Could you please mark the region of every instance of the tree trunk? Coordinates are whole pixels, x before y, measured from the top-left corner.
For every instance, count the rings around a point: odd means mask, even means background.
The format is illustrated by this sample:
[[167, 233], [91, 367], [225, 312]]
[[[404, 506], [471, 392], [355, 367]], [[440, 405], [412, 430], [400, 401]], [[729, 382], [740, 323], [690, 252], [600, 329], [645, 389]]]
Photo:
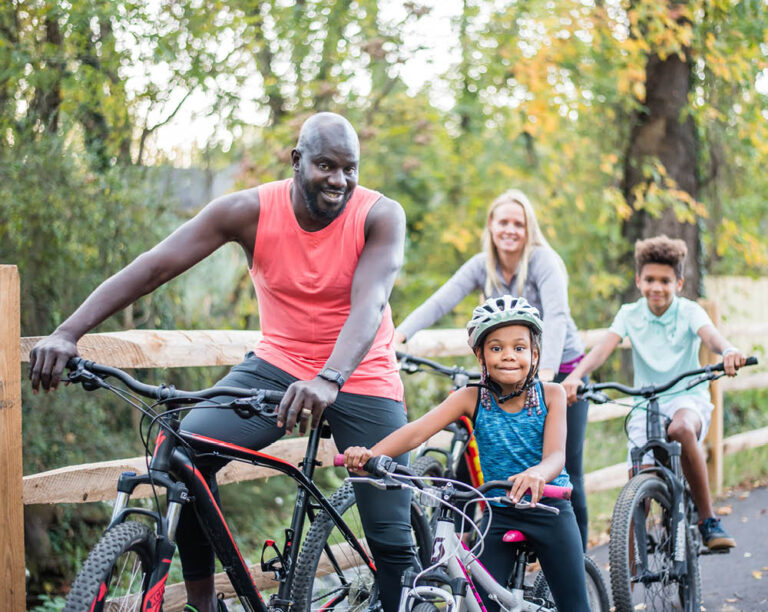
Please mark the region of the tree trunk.
[[672, 209], [665, 209], [660, 216], [652, 216], [647, 211], [635, 209], [634, 188], [648, 180], [643, 174], [643, 164], [656, 159], [663, 164], [668, 176], [676, 182], [678, 188], [697, 198], [698, 178], [696, 169], [697, 145], [693, 119], [686, 112], [691, 79], [691, 61], [686, 49], [685, 60], [674, 54], [662, 60], [657, 54], [650, 55], [646, 67], [646, 97], [644, 109], [635, 113], [625, 162], [624, 195], [629, 205], [635, 210], [623, 228], [623, 234], [630, 242], [664, 233], [671, 237], [683, 239], [688, 246], [688, 255], [684, 269], [685, 283], [683, 294], [694, 299], [700, 295], [701, 285], [700, 257], [701, 249], [698, 224], [680, 222]]

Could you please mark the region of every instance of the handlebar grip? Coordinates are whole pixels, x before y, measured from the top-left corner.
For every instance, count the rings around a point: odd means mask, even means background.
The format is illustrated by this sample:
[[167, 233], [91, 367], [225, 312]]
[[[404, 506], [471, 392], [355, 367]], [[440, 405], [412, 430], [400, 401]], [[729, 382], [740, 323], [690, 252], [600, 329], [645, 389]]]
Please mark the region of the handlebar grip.
[[[395, 472], [404, 468], [389, 457], [384, 455], [379, 455], [369, 459], [363, 467], [363, 470], [375, 476], [381, 477]], [[333, 463], [334, 467], [340, 467], [344, 465], [344, 454], [338, 454], [334, 456]]]
[[76, 370], [80, 363], [84, 361], [81, 357], [75, 356], [76, 357], [72, 357], [67, 361], [66, 368], [70, 370]]
[[758, 358], [754, 356], [747, 357], [745, 365], [746, 366], [758, 365]]
[[544, 486], [542, 496], [545, 497], [555, 498], [567, 500], [571, 499], [572, 488], [568, 487], [564, 487], [555, 485], [546, 484]]
[[[571, 498], [572, 489], [569, 487], [565, 487], [549, 484], [545, 484], [542, 493], [542, 497], [547, 497], [568, 500]], [[515, 484], [511, 481], [500, 481], [491, 481], [483, 484], [481, 490], [488, 490], [494, 488], [502, 488], [508, 490]], [[526, 493], [530, 492], [529, 488]]]
[[264, 390], [264, 401], [268, 403], [275, 404], [279, 404], [282, 400], [286, 392], [282, 391], [270, 390]]

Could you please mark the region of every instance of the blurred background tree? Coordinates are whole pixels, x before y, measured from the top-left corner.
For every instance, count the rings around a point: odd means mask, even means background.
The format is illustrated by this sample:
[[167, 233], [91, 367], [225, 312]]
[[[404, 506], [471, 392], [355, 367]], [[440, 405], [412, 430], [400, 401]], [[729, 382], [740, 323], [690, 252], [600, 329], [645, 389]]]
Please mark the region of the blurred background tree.
[[[487, 205], [500, 192], [515, 186], [529, 193], [547, 237], [568, 265], [572, 314], [581, 329], [606, 325], [621, 299], [632, 293], [632, 241], [663, 229], [689, 242], [689, 291], [699, 293], [702, 274], [764, 274], [768, 265], [768, 208], [764, 203], [768, 155], [766, 6], [761, 2], [726, 0], [628, 0], [495, 2], [478, 0], [388, 2], [347, 0], [332, 3], [315, 0], [180, 0], [150, 3], [133, 0], [7, 0], [0, 7], [0, 259], [19, 266], [22, 280], [22, 334], [49, 334], [96, 285], [195, 212], [183, 206], [180, 166], [190, 166], [207, 175], [232, 167], [240, 188], [289, 176], [289, 154], [303, 120], [314, 111], [331, 110], [345, 114], [359, 130], [362, 146], [361, 182], [401, 202], [409, 216], [406, 261], [391, 300], [398, 322], [477, 250]], [[24, 388], [24, 448], [26, 472], [139, 452], [129, 411], [66, 392], [34, 397]], [[237, 248], [225, 248], [199, 267], [100, 326], [101, 331], [122, 328], [257, 328], [258, 310]], [[62, 590], [69, 578], [93, 510], [28, 508], [29, 549], [30, 595]], [[209, 136], [181, 153], [168, 144], [169, 127], [187, 121], [192, 131], [203, 123]], [[212, 380], [218, 371], [146, 373], [191, 386]], [[475, 302], [470, 298], [441, 324], [461, 325]], [[447, 11], [452, 17], [439, 36], [434, 34], [436, 20]], [[192, 191], [196, 206], [205, 204], [205, 194]]]

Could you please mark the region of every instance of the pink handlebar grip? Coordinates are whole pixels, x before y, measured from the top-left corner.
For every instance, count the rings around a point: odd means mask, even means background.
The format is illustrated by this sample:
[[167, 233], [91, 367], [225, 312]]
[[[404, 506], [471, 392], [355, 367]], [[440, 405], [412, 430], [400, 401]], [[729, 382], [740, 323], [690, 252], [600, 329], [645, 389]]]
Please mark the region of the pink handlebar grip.
[[569, 500], [571, 497], [572, 488], [568, 487], [563, 487], [554, 485], [546, 484], [543, 488], [542, 496], [545, 497], [556, 498], [560, 499]]
[[336, 467], [340, 467], [344, 465], [344, 455], [342, 454], [336, 454], [334, 457], [333, 461], [333, 465]]

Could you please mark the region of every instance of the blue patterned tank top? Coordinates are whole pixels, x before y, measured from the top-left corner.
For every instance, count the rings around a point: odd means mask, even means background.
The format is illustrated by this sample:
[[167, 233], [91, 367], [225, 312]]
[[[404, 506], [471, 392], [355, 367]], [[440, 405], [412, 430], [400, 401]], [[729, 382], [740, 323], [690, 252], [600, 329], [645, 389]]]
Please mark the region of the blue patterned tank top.
[[[547, 410], [541, 383], [537, 381], [534, 386], [539, 400], [540, 411], [524, 409], [516, 413], [505, 412], [498, 405], [491, 393], [491, 410], [486, 409], [479, 403], [479, 392], [475, 412], [474, 433], [478, 446], [484, 481], [505, 480], [510, 476], [521, 472], [541, 462], [543, 450], [543, 433]], [[549, 483], [559, 486], [570, 486], [570, 480], [564, 467], [562, 473]], [[487, 493], [488, 496], [502, 496], [507, 493], [501, 489], [494, 489]]]

